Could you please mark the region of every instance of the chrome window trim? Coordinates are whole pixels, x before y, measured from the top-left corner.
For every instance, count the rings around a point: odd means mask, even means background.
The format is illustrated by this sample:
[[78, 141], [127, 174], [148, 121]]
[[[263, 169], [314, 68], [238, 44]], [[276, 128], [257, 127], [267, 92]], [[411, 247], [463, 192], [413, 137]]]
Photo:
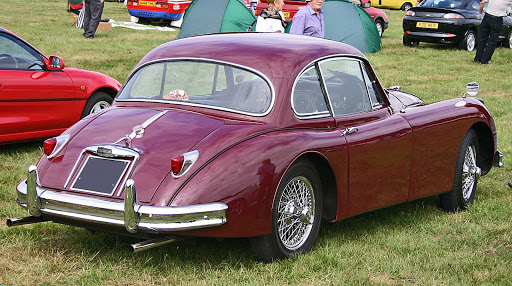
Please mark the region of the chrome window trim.
[[126, 85], [138, 71], [147, 66], [164, 62], [184, 61], [201, 62], [205, 62], [224, 65], [245, 70], [257, 75], [263, 79], [269, 86], [271, 93], [271, 102], [267, 110], [262, 113], [251, 113], [233, 109], [200, 104], [181, 101], [160, 100], [148, 99], [120, 99], [116, 96], [115, 101], [120, 102], [151, 102], [182, 105], [198, 107], [229, 112], [241, 114], [256, 117], [262, 117], [268, 115], [274, 107], [276, 98], [274, 86], [270, 80], [266, 75], [255, 69], [242, 65], [219, 60], [216, 60], [204, 58], [178, 57], [180, 58], [167, 58], [150, 61], [142, 65], [132, 72], [127, 79], [118, 93], [119, 96], [123, 91]]
[[[306, 70], [315, 65], [326, 60], [333, 59], [342, 59], [357, 60], [364, 65], [368, 67], [372, 70], [374, 70], [373, 67], [369, 61], [363, 57], [355, 55], [347, 54], [332, 54], [334, 55], [325, 56], [317, 59], [305, 65], [303, 69], [299, 73], [296, 77], [293, 84], [290, 99], [291, 97], [291, 104], [296, 118], [301, 119], [314, 119], [318, 118], [327, 117], [326, 115], [313, 114], [311, 115], [303, 116], [296, 112], [293, 105], [293, 97], [298, 80]], [[380, 93], [385, 97], [386, 96], [385, 89], [382, 85], [376, 73], [374, 73], [374, 78], [381, 91]], [[383, 103], [378, 106], [373, 107], [370, 111], [381, 108], [385, 106]], [[330, 114], [328, 116], [335, 116], [329, 111]], [[321, 75], [323, 82], [323, 75]], [[370, 74], [367, 75], [370, 77]], [[387, 98], [384, 100], [388, 100]], [[330, 105], [330, 98], [329, 103]]]
[[[345, 60], [355, 62], [357, 62], [359, 69], [360, 75], [362, 78], [363, 85], [365, 83], [363, 73], [362, 75], [361, 62], [362, 62], [360, 59], [344, 57], [338, 57], [334, 58], [330, 58], [318, 61], [318, 65], [321, 76], [322, 81], [324, 86], [327, 87], [325, 80], [322, 70], [320, 67], [321, 64], [324, 63], [332, 61]], [[373, 105], [369, 110], [365, 110], [360, 112], [355, 112], [346, 114], [336, 115], [335, 115], [333, 111], [333, 116], [336, 117], [341, 117], [354, 114], [366, 112], [374, 110], [373, 109]], [[327, 92], [327, 97], [329, 100], [330, 110], [335, 110], [332, 108], [332, 104], [330, 98], [329, 92], [326, 87], [325, 89], [326, 94]], [[372, 106], [371, 102], [372, 102], [367, 89], [367, 87], [365, 84], [366, 95], [370, 103]]]

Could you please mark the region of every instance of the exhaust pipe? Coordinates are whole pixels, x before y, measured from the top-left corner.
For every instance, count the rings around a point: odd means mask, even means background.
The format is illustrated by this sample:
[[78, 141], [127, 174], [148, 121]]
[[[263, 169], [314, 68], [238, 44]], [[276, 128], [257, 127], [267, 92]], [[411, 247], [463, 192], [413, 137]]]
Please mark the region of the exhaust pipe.
[[49, 221], [47, 220], [42, 217], [28, 216], [30, 217], [17, 218], [7, 219], [6, 223], [8, 227], [18, 226], [28, 224], [38, 223], [46, 221]]
[[171, 236], [167, 236], [169, 237], [165, 237], [153, 239], [148, 240], [137, 243], [131, 244], [129, 249], [131, 253], [136, 253], [153, 248], [163, 245], [175, 242], [181, 240], [181, 239]]

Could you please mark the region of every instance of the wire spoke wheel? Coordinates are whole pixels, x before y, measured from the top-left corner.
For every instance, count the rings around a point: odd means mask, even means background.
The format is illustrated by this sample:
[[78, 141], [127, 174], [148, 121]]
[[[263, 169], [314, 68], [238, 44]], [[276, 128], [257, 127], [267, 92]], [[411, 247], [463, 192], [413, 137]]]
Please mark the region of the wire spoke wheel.
[[464, 162], [462, 172], [462, 193], [463, 197], [466, 202], [471, 198], [472, 193], [474, 189], [475, 182], [477, 181], [477, 176], [480, 171], [476, 164], [476, 152], [473, 146], [469, 146], [466, 150], [464, 158]]
[[295, 250], [302, 246], [309, 236], [315, 216], [315, 208], [313, 188], [309, 180], [301, 176], [299, 176], [292, 179], [286, 186], [280, 199], [278, 206], [278, 214], [277, 225], [278, 235], [284, 247], [290, 250]]

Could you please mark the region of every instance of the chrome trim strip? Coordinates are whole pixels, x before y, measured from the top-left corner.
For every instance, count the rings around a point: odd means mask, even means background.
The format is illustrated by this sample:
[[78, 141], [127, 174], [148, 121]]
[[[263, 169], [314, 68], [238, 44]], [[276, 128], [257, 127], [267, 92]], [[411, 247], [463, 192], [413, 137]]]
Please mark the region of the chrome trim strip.
[[[135, 185], [133, 180], [129, 180], [126, 185], [128, 195], [126, 201], [115, 201], [99, 198], [95, 198], [48, 190], [36, 184], [35, 176], [31, 176], [17, 186], [18, 204], [26, 209], [33, 208], [43, 215], [56, 216], [86, 222], [118, 227], [124, 227], [131, 232], [135, 232], [139, 230], [159, 232], [170, 232], [195, 229], [218, 226], [226, 223], [226, 213], [228, 206], [222, 203], [213, 203], [175, 207], [167, 206], [155, 206], [137, 205], [136, 200]], [[35, 200], [40, 204], [27, 204], [30, 191], [35, 193]], [[28, 186], [34, 186], [33, 191], [29, 190]], [[33, 173], [37, 173], [34, 165]]]
[[267, 110], [263, 113], [251, 113], [227, 108], [205, 105], [180, 101], [158, 100], [130, 99], [120, 99], [116, 96], [115, 101], [120, 102], [153, 102], [191, 106], [201, 107], [205, 108], [230, 112], [257, 117], [262, 117], [268, 115], [273, 108], [276, 98], [274, 86], [267, 76], [259, 71], [249, 67], [229, 62], [204, 58], [195, 58], [179, 57], [177, 58], [167, 58], [155, 60], [147, 62], [139, 67], [130, 74], [118, 94], [119, 95], [122, 93], [124, 88], [134, 75], [141, 69], [146, 66], [153, 64], [162, 62], [183, 61], [187, 61], [206, 62], [220, 64], [237, 68], [249, 71], [259, 76], [264, 79], [270, 88], [271, 92], [271, 102]]

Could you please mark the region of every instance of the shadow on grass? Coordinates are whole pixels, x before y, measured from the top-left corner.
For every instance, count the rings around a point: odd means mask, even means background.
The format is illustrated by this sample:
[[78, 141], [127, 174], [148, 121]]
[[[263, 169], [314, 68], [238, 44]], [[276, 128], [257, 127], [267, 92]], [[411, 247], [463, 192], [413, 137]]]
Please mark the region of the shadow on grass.
[[[68, 256], [94, 260], [93, 263], [124, 264], [148, 268], [154, 273], [169, 271], [170, 265], [181, 266], [205, 265], [213, 269], [222, 269], [227, 268], [234, 269], [255, 267], [261, 264], [254, 259], [248, 238], [232, 239], [193, 238], [161, 246], [134, 254], [128, 251], [129, 245], [142, 239], [101, 232], [94, 232], [79, 228], [47, 222], [26, 227], [17, 227], [16, 230], [10, 228], [5, 235], [11, 240], [18, 236], [46, 255], [51, 255], [55, 253], [64, 253]], [[319, 236], [319, 241], [353, 241], [365, 240], [370, 236], [399, 229], [411, 227], [421, 221], [427, 221], [437, 213], [443, 212], [437, 208], [437, 197], [429, 197], [352, 217], [336, 223], [323, 223]], [[323, 247], [321, 242], [317, 247]]]
[[35, 151], [40, 149], [43, 145], [43, 141], [30, 141], [32, 142], [13, 143], [15, 144], [0, 145], [0, 156], [3, 155], [11, 155], [17, 153], [27, 153]]

